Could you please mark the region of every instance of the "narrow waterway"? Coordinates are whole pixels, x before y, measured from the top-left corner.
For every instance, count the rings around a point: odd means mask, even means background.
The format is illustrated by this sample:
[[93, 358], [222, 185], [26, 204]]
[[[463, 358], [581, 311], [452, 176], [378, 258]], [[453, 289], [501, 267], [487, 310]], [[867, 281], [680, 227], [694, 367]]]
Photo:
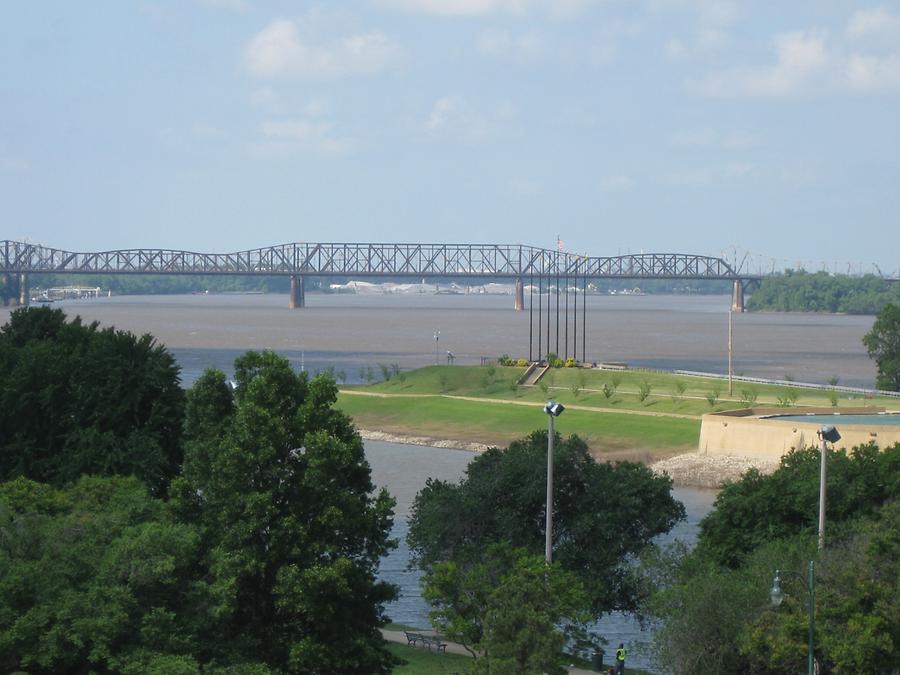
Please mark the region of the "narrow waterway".
[[[400, 597], [388, 606], [387, 611], [393, 621], [414, 626], [425, 627], [429, 625], [427, 603], [423, 600], [419, 583], [420, 572], [408, 569], [409, 551], [406, 545], [407, 518], [415, 496], [429, 478], [455, 481], [462, 477], [468, 464], [475, 455], [465, 451], [371, 441], [366, 441], [366, 456], [372, 468], [373, 480], [378, 487], [385, 487], [397, 499], [395, 525], [392, 535], [399, 540], [399, 547], [383, 559], [380, 569], [380, 577], [400, 587]], [[603, 618], [595, 628], [612, 646], [624, 641], [629, 647], [629, 664], [635, 667], [653, 670], [647, 646], [653, 636], [642, 628], [630, 614], [615, 613]], [[699, 521], [711, 510], [716, 492], [710, 490], [676, 487], [673, 495], [685, 505], [688, 516], [669, 533], [658, 538], [659, 543], [666, 543], [679, 539], [691, 544], [696, 538]]]

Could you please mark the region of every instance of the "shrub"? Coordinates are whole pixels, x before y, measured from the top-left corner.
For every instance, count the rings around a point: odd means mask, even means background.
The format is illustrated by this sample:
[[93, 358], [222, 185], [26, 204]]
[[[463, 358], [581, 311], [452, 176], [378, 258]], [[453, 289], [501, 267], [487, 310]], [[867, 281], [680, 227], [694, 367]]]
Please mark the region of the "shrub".
[[741, 403], [746, 407], [752, 407], [756, 403], [758, 396], [758, 392], [754, 389], [748, 388], [746, 389], [742, 389], [740, 393], [741, 399]]
[[570, 358], [565, 361], [565, 364], [564, 364], [566, 368], [572, 368], [576, 366], [577, 366], [577, 362], [574, 358]]
[[528, 360], [524, 359], [525, 358], [521, 358], [516, 361], [516, 366], [521, 367], [527, 367], [529, 364]]
[[648, 398], [651, 392], [652, 388], [651, 384], [646, 380], [642, 380], [639, 385], [638, 396], [640, 401], [643, 402]]

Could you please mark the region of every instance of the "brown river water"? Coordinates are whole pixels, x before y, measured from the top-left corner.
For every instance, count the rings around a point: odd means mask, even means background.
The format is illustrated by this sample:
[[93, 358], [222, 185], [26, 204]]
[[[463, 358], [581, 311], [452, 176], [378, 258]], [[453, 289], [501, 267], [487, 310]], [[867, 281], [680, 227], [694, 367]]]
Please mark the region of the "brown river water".
[[[446, 351], [454, 353], [457, 364], [476, 363], [506, 353], [516, 357], [529, 356], [529, 311], [514, 312], [511, 295], [369, 295], [308, 294], [305, 309], [288, 310], [286, 295], [224, 295], [126, 296], [54, 303], [68, 313], [140, 334], [150, 332], [173, 351], [184, 369], [184, 384], [189, 384], [210, 364], [228, 371], [233, 358], [248, 349], [274, 349], [310, 371], [331, 366], [344, 371], [349, 382], [360, 380], [359, 366], [395, 363], [406, 369], [436, 362], [446, 363]], [[613, 296], [599, 295], [587, 297], [586, 321], [578, 317], [578, 353], [583, 333], [586, 359], [590, 362], [613, 361], [651, 368], [727, 372], [728, 296]], [[861, 342], [875, 317], [800, 313], [737, 313], [733, 315], [734, 373], [781, 380], [786, 374], [798, 381], [824, 384], [834, 375], [846, 386], [872, 387], [876, 371]], [[575, 327], [569, 319], [569, 350], [565, 349], [565, 321], [560, 319], [559, 355], [572, 355]], [[536, 301], [533, 319], [533, 354], [537, 354]], [[542, 351], [546, 352], [546, 313], [541, 324]], [[551, 318], [551, 347], [556, 351], [555, 314]], [[10, 308], [0, 308], [0, 323], [5, 323]]]

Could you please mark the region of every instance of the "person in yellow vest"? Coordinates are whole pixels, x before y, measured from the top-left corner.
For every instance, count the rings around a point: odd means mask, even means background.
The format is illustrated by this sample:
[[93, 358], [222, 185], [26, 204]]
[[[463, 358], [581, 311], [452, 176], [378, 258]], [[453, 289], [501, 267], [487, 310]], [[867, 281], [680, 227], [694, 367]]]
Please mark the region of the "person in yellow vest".
[[621, 642], [615, 654], [616, 672], [617, 675], [624, 675], [624, 671], [626, 654], [626, 650]]

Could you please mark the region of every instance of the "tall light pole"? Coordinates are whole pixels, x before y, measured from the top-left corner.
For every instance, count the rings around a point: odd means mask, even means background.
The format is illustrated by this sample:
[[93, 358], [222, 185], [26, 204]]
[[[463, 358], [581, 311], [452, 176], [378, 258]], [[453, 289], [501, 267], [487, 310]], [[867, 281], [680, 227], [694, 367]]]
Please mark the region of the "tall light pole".
[[552, 562], [552, 539], [553, 517], [553, 460], [554, 438], [554, 418], [560, 415], [565, 409], [563, 405], [554, 401], [549, 401], [543, 409], [548, 416], [548, 440], [547, 463], [547, 484], [546, 507], [545, 548], [545, 559], [548, 564]]
[[826, 442], [836, 443], [842, 437], [834, 426], [823, 425], [818, 432], [820, 440], [820, 477], [819, 500], [818, 537], [818, 550], [824, 549], [825, 513], [826, 503], [826, 465], [827, 447]]
[[729, 307], [728, 334], [728, 372], [729, 396], [733, 396], [733, 309]]
[[436, 329], [434, 333], [435, 349], [435, 366], [439, 365], [438, 356], [438, 347], [439, 343], [440, 331]]
[[[814, 675], [814, 619], [815, 609], [814, 561], [810, 560], [808, 568], [808, 577], [805, 581], [799, 572], [791, 571], [784, 571], [784, 573], [794, 575], [805, 585], [808, 596], [807, 610], [808, 614], [808, 647], [807, 670], [808, 675]], [[770, 599], [773, 606], [779, 606], [782, 602], [785, 595], [781, 589], [780, 580], [781, 570], [776, 570], [772, 588], [770, 592]]]

